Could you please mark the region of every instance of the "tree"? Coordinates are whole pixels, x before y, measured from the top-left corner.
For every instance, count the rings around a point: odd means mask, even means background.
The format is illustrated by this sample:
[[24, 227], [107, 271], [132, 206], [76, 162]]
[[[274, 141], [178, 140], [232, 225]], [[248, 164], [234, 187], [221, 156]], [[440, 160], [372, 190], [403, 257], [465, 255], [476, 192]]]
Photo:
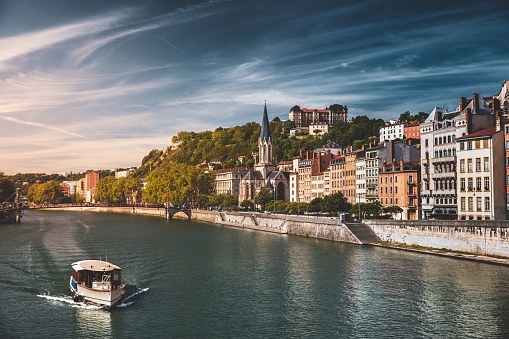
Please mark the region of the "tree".
[[306, 211], [307, 211], [308, 207], [309, 204], [304, 202], [290, 202], [285, 209], [285, 211], [289, 214], [301, 214]]
[[14, 184], [12, 180], [6, 176], [5, 177], [3, 172], [0, 172], [0, 204], [8, 200], [12, 202], [14, 199], [15, 188]]
[[252, 210], [254, 209], [254, 205], [252, 201], [246, 199], [240, 203], [240, 207], [245, 211]]
[[295, 128], [295, 122], [289, 119], [285, 121], [284, 126], [284, 133], [288, 134], [292, 128]]
[[207, 205], [209, 198], [208, 196], [203, 194], [199, 194], [197, 197], [195, 202], [198, 207], [202, 208]]
[[326, 195], [323, 199], [322, 207], [322, 211], [330, 213], [336, 215], [340, 212], [346, 212], [351, 210], [352, 206], [344, 196], [341, 192], [340, 192], [329, 195]]
[[388, 214], [389, 214], [392, 216], [394, 216], [394, 214], [398, 214], [403, 212], [403, 209], [400, 207], [396, 205], [392, 205], [394, 206], [390, 206], [384, 207], [382, 209], [383, 213]]
[[194, 204], [199, 194], [211, 195], [214, 190], [214, 183], [215, 179], [213, 174], [202, 169], [182, 163], [173, 163], [167, 166], [153, 170], [147, 177], [147, 183], [143, 199], [146, 202], [163, 204], [166, 200], [166, 191], [169, 190], [169, 202], [176, 204]]
[[322, 206], [323, 200], [322, 198], [314, 198], [309, 204], [308, 211], [311, 212], [319, 212], [322, 210]]
[[265, 210], [265, 205], [270, 202], [273, 198], [272, 194], [270, 190], [266, 188], [262, 188], [255, 197], [255, 203], [259, 205], [261, 205], [261, 209], [264, 210]]
[[227, 195], [224, 200], [223, 204], [224, 204], [223, 206], [227, 208], [230, 207], [234, 207], [238, 206], [238, 195]]
[[59, 183], [53, 181], [48, 182], [40, 184], [36, 184], [32, 185], [28, 191], [27, 196], [28, 200], [33, 202], [37, 204], [46, 203], [54, 204], [58, 202], [62, 196]]

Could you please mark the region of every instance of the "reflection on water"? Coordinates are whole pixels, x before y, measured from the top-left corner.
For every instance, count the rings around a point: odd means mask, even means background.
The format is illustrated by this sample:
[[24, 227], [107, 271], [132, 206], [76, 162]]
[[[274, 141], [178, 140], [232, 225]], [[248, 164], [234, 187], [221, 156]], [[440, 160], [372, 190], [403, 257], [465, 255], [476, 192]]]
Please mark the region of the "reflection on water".
[[76, 308], [75, 311], [76, 323], [76, 327], [78, 336], [85, 338], [100, 337], [112, 337], [112, 315], [111, 311], [103, 309]]

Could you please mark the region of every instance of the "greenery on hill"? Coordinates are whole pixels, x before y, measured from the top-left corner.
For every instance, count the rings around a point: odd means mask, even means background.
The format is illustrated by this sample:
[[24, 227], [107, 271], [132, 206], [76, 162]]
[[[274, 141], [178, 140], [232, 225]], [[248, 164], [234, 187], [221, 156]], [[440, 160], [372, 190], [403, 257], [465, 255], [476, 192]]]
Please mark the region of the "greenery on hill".
[[[244, 125], [226, 128], [220, 127], [213, 131], [195, 132], [182, 131], [172, 138], [173, 145], [179, 145], [173, 149], [159, 150], [152, 150], [143, 159], [142, 164], [133, 175], [137, 177], [145, 177], [152, 170], [159, 167], [163, 167], [171, 163], [182, 163], [194, 166], [204, 162], [218, 161], [220, 165], [216, 168], [245, 167], [252, 167], [256, 160], [251, 156], [258, 151], [258, 139], [261, 127], [259, 123], [252, 122]], [[321, 136], [295, 136], [289, 137], [284, 129], [288, 130], [288, 124], [270, 122], [270, 129], [274, 144], [273, 153], [275, 162], [290, 160], [294, 157], [299, 155], [301, 149], [306, 150], [311, 150], [321, 147], [329, 142], [334, 142], [345, 148], [351, 145], [357, 148], [379, 138], [379, 127], [385, 123], [382, 119], [371, 119], [366, 116], [357, 116], [349, 123], [334, 125], [328, 133]], [[247, 157], [247, 162], [237, 161], [241, 155]]]

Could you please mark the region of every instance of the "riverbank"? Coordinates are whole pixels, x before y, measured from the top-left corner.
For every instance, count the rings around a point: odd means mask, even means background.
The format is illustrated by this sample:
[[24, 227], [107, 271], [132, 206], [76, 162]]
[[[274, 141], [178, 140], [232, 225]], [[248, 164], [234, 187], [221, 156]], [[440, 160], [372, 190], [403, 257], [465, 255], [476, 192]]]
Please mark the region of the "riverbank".
[[[509, 266], [509, 223], [483, 221], [482, 225], [476, 221], [461, 222], [427, 221], [366, 220], [366, 224], [358, 223], [344, 223], [337, 219], [302, 216], [296, 216], [243, 212], [223, 212], [200, 210], [191, 210], [191, 219], [199, 221], [208, 222], [229, 226], [282, 234], [287, 234], [320, 239], [359, 244], [364, 244], [467, 260], [471, 260]], [[94, 207], [72, 206], [58, 209], [60, 210], [123, 213], [165, 217], [165, 208], [125, 207]], [[175, 214], [174, 218], [188, 218], [187, 214], [179, 212]]]

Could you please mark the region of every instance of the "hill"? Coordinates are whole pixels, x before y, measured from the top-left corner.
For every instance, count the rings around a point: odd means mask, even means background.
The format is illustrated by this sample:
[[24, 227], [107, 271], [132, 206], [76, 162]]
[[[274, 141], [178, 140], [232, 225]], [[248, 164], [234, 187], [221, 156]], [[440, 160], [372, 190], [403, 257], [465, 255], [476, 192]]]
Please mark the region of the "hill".
[[[158, 167], [163, 167], [172, 162], [183, 163], [190, 165], [197, 165], [206, 161], [214, 160], [220, 163], [219, 168], [226, 168], [238, 166], [246, 166], [250, 167], [254, 165], [254, 159], [250, 156], [258, 150], [257, 145], [261, 126], [257, 123], [251, 122], [244, 125], [225, 128], [220, 127], [213, 131], [195, 132], [182, 131], [172, 138], [173, 146], [162, 150], [152, 150], [142, 159], [142, 164], [133, 174], [137, 177], [144, 177], [152, 170]], [[309, 135], [303, 138], [289, 137], [282, 123], [270, 122], [270, 129], [274, 144], [274, 160], [278, 162], [289, 160], [298, 155], [301, 149], [310, 150], [318, 148], [332, 141], [343, 147], [353, 146], [357, 148], [379, 136], [379, 127], [385, 123], [382, 119], [371, 119], [366, 116], [357, 116], [351, 122], [332, 126], [328, 133], [322, 136], [313, 136]], [[249, 160], [243, 164], [238, 161], [239, 156], [246, 156]]]

